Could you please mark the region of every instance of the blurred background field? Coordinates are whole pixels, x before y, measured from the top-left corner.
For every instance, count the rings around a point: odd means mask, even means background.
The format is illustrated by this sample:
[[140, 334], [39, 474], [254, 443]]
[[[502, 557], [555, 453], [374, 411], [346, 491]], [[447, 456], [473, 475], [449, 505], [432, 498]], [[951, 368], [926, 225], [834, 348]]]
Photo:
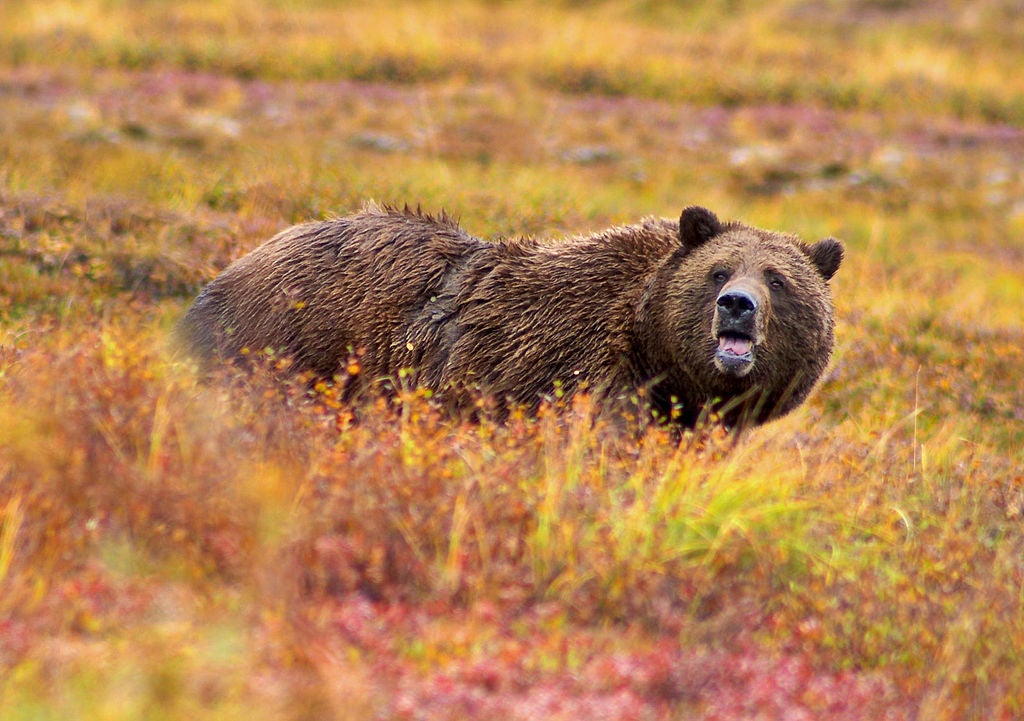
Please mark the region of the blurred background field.
[[[7, 0], [0, 7], [0, 708], [4, 719], [249, 718], [1012, 719], [1024, 716], [1024, 320], [1024, 8], [1011, 1], [789, 0], [785, 2], [432, 2]], [[592, 422], [585, 401], [559, 415], [474, 426], [440, 416], [414, 391], [395, 404], [346, 409], [329, 386], [272, 385], [228, 371], [208, 384], [168, 351], [168, 334], [194, 294], [226, 264], [288, 224], [353, 211], [366, 199], [448, 210], [479, 236], [581, 233], [701, 204], [750, 224], [845, 241], [848, 257], [835, 279], [837, 348], [830, 372], [805, 407], [734, 444], [717, 429], [701, 429], [678, 445], [658, 429], [637, 440]]]

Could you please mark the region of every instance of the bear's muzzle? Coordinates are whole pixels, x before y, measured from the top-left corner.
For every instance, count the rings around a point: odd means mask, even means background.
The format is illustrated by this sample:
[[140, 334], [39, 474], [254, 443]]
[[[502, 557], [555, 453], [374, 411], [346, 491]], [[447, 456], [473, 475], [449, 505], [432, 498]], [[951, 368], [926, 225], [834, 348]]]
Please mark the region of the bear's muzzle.
[[743, 377], [752, 370], [757, 347], [760, 343], [762, 335], [759, 324], [762, 306], [755, 294], [743, 288], [734, 286], [723, 290], [716, 299], [715, 311], [712, 327], [712, 333], [718, 344], [714, 358], [715, 365], [720, 372], [737, 377]]

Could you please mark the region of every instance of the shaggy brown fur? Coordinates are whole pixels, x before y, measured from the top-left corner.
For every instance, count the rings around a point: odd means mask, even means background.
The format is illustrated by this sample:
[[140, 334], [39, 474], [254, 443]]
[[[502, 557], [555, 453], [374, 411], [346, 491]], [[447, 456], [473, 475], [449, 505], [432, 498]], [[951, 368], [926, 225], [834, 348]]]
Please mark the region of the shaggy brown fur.
[[289, 228], [231, 265], [200, 294], [182, 322], [183, 333], [192, 350], [205, 359], [231, 358], [270, 347], [293, 359], [295, 366], [328, 378], [343, 373], [347, 360], [358, 355], [366, 381], [395, 380], [400, 369], [415, 369], [418, 384], [453, 395], [468, 388], [479, 389], [502, 404], [509, 402], [535, 408], [558, 388], [565, 396], [585, 387], [611, 403], [635, 403], [639, 395], [648, 397], [655, 414], [689, 426], [710, 406], [722, 411], [728, 423], [760, 422], [787, 412], [804, 399], [826, 365], [833, 345], [833, 312], [827, 283], [842, 261], [842, 245], [829, 238], [808, 247], [792, 237], [734, 223], [722, 224], [709, 210], [688, 207], [677, 222], [661, 218], [551, 243], [528, 238], [486, 242], [464, 232], [453, 219], [369, 205], [356, 215]]

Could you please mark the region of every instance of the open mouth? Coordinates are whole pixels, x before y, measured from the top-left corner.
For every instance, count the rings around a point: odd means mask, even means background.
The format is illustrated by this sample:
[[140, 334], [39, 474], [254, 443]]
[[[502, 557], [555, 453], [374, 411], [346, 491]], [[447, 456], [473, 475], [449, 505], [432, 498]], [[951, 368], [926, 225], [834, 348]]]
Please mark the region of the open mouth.
[[718, 337], [718, 346], [715, 353], [715, 364], [721, 372], [743, 377], [749, 370], [753, 364], [755, 347], [753, 339], [748, 336], [733, 332], [723, 332]]

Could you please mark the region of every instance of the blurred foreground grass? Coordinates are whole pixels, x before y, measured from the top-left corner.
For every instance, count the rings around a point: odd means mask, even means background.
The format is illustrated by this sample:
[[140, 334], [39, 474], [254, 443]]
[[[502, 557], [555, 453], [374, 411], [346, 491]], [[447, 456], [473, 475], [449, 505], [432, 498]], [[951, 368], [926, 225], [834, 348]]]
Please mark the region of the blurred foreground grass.
[[[0, 12], [0, 555], [0, 702], [6, 718], [525, 718], [529, 717], [780, 718], [787, 709], [814, 718], [1014, 718], [1022, 714], [1024, 422], [1024, 172], [1021, 19], [1013, 3], [881, 3], [598, 3], [236, 3], [6, 2]], [[497, 427], [441, 417], [415, 393], [397, 403], [346, 409], [327, 387], [268, 385], [229, 373], [207, 385], [167, 352], [166, 333], [198, 288], [231, 260], [289, 223], [351, 210], [369, 198], [451, 211], [478, 235], [576, 233], [700, 203], [760, 226], [844, 239], [849, 257], [835, 280], [839, 341], [831, 373], [805, 408], [734, 445], [713, 428], [686, 437], [678, 448], [657, 429], [637, 440], [593, 422], [586, 405]]]

